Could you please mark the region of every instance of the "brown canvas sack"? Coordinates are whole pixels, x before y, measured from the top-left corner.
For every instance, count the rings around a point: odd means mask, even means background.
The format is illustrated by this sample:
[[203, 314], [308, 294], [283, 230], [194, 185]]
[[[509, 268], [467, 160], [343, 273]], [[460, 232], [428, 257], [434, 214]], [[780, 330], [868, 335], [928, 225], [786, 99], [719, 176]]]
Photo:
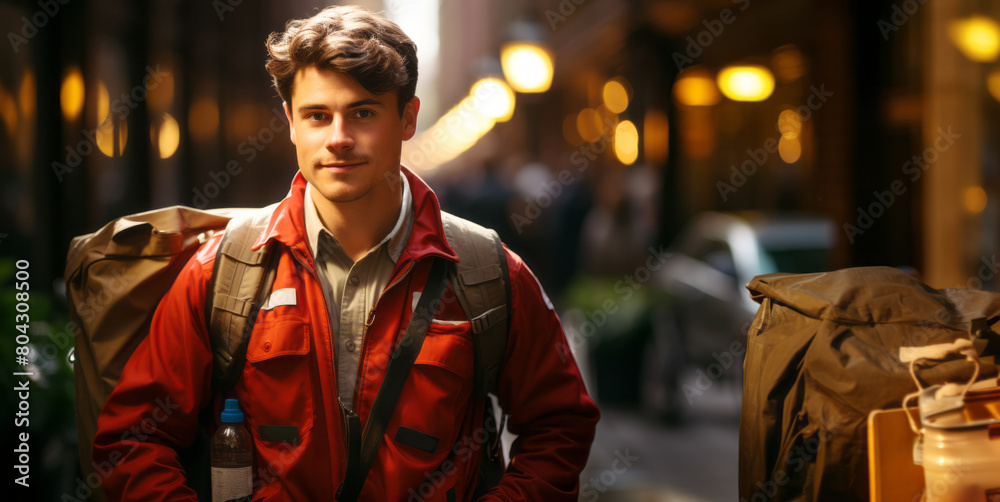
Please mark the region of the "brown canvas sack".
[[[1000, 318], [1000, 293], [963, 289], [933, 289], [900, 270], [886, 267], [865, 267], [815, 274], [772, 274], [756, 277], [746, 286], [754, 300], [761, 304], [748, 333], [740, 427], [739, 479], [740, 501], [819, 501], [868, 500], [866, 419], [871, 410], [899, 406], [904, 396], [916, 388], [907, 366], [899, 360], [899, 347], [949, 343], [959, 338], [971, 338], [980, 355], [1000, 354], [1000, 337], [994, 331]], [[919, 371], [918, 376], [929, 384], [969, 380], [972, 370], [967, 362], [956, 360]], [[981, 357], [982, 378], [995, 377], [994, 357]]]

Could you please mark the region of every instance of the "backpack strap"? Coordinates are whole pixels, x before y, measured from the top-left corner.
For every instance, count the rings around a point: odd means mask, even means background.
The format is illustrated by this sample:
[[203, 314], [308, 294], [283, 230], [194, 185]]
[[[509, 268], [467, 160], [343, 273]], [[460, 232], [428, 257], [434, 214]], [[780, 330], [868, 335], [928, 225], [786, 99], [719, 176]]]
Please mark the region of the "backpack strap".
[[271, 252], [274, 246], [269, 244], [253, 250], [252, 246], [266, 229], [275, 206], [271, 205], [249, 214], [232, 219], [227, 226], [216, 255], [215, 264], [206, 302], [207, 324], [213, 356], [212, 387], [214, 392], [225, 392], [232, 389], [241, 376], [245, 363], [249, 339], [258, 313], [272, 287], [276, 273], [278, 253]]
[[509, 335], [509, 317], [512, 304], [510, 278], [505, 250], [497, 232], [442, 211], [442, 221], [448, 242], [459, 256], [459, 261], [451, 270], [450, 279], [457, 298], [471, 325], [474, 356], [474, 384], [473, 395], [482, 400], [484, 408], [483, 429], [486, 433], [485, 447], [481, 451], [480, 466], [473, 496], [477, 500], [499, 483], [506, 469], [502, 455], [501, 435], [507, 415], [500, 409], [500, 421], [496, 417], [493, 400], [488, 393], [496, 395], [499, 377]]
[[451, 271], [450, 277], [457, 299], [470, 321], [473, 333], [474, 363], [475, 372], [474, 395], [484, 399], [489, 392], [495, 395], [509, 332], [509, 314], [511, 299], [509, 272], [505, 251], [497, 233], [492, 230], [442, 211], [442, 219], [445, 233], [449, 243], [459, 256], [459, 261]]
[[395, 409], [411, 368], [419, 353], [434, 314], [440, 305], [446, 286], [446, 260], [434, 257], [430, 272], [422, 294], [418, 300], [404, 334], [387, 366], [384, 377], [368, 416], [364, 429], [360, 431], [360, 419], [352, 410], [346, 410], [345, 422], [347, 441], [346, 447], [348, 461], [344, 481], [337, 490], [335, 500], [342, 502], [353, 502], [357, 500], [384, 438], [386, 429]]

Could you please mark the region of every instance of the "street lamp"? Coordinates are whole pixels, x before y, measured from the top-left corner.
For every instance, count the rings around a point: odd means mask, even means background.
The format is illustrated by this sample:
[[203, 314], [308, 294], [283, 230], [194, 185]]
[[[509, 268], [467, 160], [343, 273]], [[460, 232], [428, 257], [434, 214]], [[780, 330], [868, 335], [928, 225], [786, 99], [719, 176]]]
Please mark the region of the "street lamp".
[[1000, 26], [991, 18], [981, 15], [974, 15], [967, 18], [954, 20], [949, 23], [949, 35], [956, 46], [970, 61], [985, 62], [995, 61], [1000, 53]]
[[763, 101], [771, 95], [775, 86], [774, 76], [767, 67], [756, 65], [745, 65], [743, 66], [731, 66], [721, 69], [717, 76], [718, 87], [727, 98], [737, 101]]
[[470, 94], [475, 101], [477, 110], [485, 116], [499, 122], [504, 122], [510, 119], [513, 115], [515, 107], [515, 94], [504, 80], [493, 77], [484, 77], [473, 84]]
[[505, 77], [515, 91], [523, 93], [538, 93], [545, 92], [550, 88], [554, 71], [552, 52], [543, 41], [541, 30], [537, 24], [524, 21], [517, 21], [510, 26], [508, 41], [501, 46], [501, 63]]

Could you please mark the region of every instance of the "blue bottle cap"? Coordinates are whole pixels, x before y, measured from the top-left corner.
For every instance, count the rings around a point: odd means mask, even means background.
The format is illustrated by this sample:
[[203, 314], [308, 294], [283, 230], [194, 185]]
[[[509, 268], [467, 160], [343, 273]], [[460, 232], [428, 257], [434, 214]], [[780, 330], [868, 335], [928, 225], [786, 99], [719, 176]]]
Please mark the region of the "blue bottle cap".
[[244, 419], [243, 414], [239, 407], [238, 399], [226, 399], [224, 409], [221, 413], [221, 422], [226, 423], [242, 423]]

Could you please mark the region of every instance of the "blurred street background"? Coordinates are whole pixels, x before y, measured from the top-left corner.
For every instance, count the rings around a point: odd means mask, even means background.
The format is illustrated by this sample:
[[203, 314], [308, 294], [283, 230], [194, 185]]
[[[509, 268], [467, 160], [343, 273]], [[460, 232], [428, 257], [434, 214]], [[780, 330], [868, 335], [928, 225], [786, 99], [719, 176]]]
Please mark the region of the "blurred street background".
[[[533, 268], [566, 324], [567, 346], [553, 348], [574, 353], [604, 414], [580, 488], [582, 501], [727, 501], [736, 499], [738, 428], [746, 327], [757, 308], [741, 286], [760, 273], [821, 271], [853, 266], [881, 265], [905, 268], [932, 286], [997, 289], [1000, 203], [1000, 2], [984, 0], [366, 0], [357, 2], [398, 22], [418, 45], [420, 112], [417, 137], [405, 144], [402, 160], [433, 186], [445, 209], [493, 228]], [[265, 205], [284, 197], [297, 166], [279, 99], [264, 69], [266, 35], [331, 3], [315, 0], [0, 0], [0, 289], [3, 319], [14, 317], [16, 260], [30, 260], [32, 365], [36, 372], [31, 399], [35, 500], [60, 500], [80, 487], [73, 416], [72, 327], [67, 314], [63, 273], [69, 241], [119, 216], [175, 204], [207, 208]], [[14, 333], [0, 337], [4, 386], [12, 382]], [[17, 408], [15, 393], [3, 393], [5, 411]], [[1, 442], [9, 453], [16, 438], [7, 432]]]

